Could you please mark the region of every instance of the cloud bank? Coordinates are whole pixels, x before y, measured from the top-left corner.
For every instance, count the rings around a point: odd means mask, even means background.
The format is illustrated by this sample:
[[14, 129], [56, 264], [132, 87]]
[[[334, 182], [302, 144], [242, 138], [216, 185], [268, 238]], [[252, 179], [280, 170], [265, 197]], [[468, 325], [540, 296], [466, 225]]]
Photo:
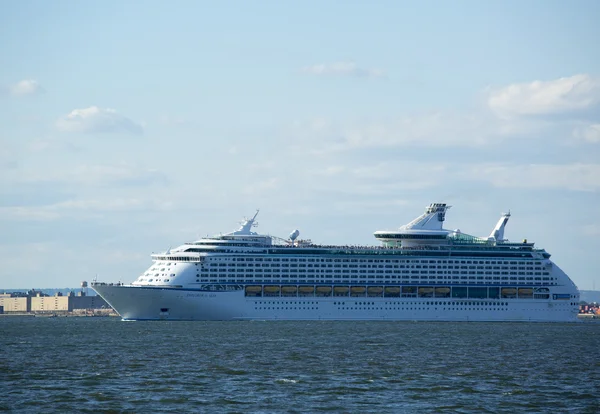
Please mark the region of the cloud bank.
[[522, 83], [512, 84], [502, 88], [491, 90], [489, 94], [488, 105], [497, 115], [505, 117], [533, 115], [548, 115], [582, 110], [597, 106], [600, 102], [600, 78], [585, 74], [580, 74], [569, 77], [565, 77], [549, 81], [535, 81], [528, 83]]
[[396, 162], [382, 162], [372, 165], [363, 165], [350, 167], [336, 166], [314, 171], [314, 175], [320, 178], [320, 182], [326, 181], [326, 186], [331, 184], [325, 180], [332, 179], [340, 186], [344, 186], [337, 178], [347, 176], [352, 179], [345, 182], [348, 189], [357, 194], [388, 194], [407, 189], [406, 184], [414, 184], [413, 189], [424, 189], [439, 186], [450, 186], [459, 183], [466, 184], [476, 182], [484, 182], [498, 188], [521, 189], [550, 189], [591, 192], [600, 192], [600, 164], [579, 163], [535, 164], [498, 163], [491, 162], [472, 163], [403, 161], [402, 177], [399, 177]]
[[582, 127], [575, 128], [573, 134], [574, 138], [585, 141], [589, 143], [600, 143], [600, 123], [596, 124], [593, 124]]
[[[486, 101], [469, 111], [440, 111], [354, 121], [350, 120], [335, 121], [322, 117], [311, 120], [294, 122], [287, 134], [293, 136], [298, 150], [304, 151], [308, 148], [314, 153], [320, 154], [372, 148], [413, 147], [449, 148], [454, 147], [477, 148], [522, 140], [547, 143], [551, 140], [561, 144], [571, 141], [576, 144], [600, 144], [600, 79], [587, 73], [543, 82], [538, 81], [484, 90]], [[329, 67], [316, 66], [312, 69], [317, 73], [333, 73]]]
[[66, 132], [93, 133], [127, 133], [137, 135], [143, 134], [143, 126], [109, 108], [100, 108], [96, 106], [91, 107], [82, 109], [75, 109], [65, 116], [56, 121], [56, 126], [59, 131]]

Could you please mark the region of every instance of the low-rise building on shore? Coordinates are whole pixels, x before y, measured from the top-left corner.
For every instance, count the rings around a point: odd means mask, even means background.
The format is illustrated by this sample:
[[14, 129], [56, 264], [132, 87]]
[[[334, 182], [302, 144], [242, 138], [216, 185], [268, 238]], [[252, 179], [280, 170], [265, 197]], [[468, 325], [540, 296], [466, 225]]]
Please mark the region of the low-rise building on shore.
[[0, 294], [0, 305], [3, 309], [3, 313], [27, 313], [31, 311], [31, 297], [25, 293], [19, 292], [13, 292], [11, 293], [4, 293]]
[[105, 300], [98, 296], [87, 296], [84, 291], [76, 292], [72, 291], [65, 295], [59, 292], [51, 296], [34, 290], [27, 292], [20, 292], [0, 293], [0, 305], [1, 313], [8, 314], [25, 314], [30, 313], [39, 314], [52, 313], [50, 314], [85, 313], [95, 310], [108, 310], [112, 309]]

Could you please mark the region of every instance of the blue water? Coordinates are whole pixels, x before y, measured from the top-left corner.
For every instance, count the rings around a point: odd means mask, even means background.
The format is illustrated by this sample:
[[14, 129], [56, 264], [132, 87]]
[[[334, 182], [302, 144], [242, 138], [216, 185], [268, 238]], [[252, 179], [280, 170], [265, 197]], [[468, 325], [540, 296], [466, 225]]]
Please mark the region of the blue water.
[[54, 318], [2, 317], [0, 323], [0, 409], [18, 412], [241, 412], [291, 412], [407, 413], [438, 412], [479, 413], [551, 412], [600, 413], [600, 323], [560, 324], [360, 322], [123, 322], [116, 318]]

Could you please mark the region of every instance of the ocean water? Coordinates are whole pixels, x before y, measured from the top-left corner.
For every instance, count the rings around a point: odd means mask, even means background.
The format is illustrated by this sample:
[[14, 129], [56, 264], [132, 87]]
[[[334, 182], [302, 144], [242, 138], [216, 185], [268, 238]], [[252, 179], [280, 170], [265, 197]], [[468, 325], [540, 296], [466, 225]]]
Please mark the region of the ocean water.
[[558, 324], [359, 322], [124, 322], [116, 318], [56, 318], [2, 317], [0, 321], [0, 410], [19, 412], [115, 412], [300, 413], [336, 412], [359, 413], [421, 413], [425, 412], [490, 413], [541, 412], [564, 413], [600, 413], [600, 323]]

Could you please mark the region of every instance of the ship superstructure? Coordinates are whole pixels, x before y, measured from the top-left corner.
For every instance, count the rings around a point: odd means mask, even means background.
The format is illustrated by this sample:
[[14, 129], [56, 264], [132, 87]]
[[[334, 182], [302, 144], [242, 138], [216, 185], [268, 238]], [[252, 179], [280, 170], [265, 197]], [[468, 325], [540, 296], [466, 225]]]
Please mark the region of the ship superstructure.
[[92, 286], [124, 319], [145, 320], [238, 320], [242, 319], [321, 320], [436, 320], [459, 321], [576, 321], [580, 293], [569, 277], [550, 260], [550, 254], [526, 241], [510, 242], [503, 237], [510, 213], [503, 214], [488, 238], [482, 238], [442, 228], [449, 205], [436, 203], [428, 206], [422, 215], [396, 230], [374, 232], [375, 238], [381, 242], [381, 246], [320, 245], [300, 238], [297, 229], [286, 239], [255, 233], [257, 213], [251, 218], [245, 219], [238, 230], [194, 241], [152, 256], [153, 265], [129, 285], [93, 282]]

